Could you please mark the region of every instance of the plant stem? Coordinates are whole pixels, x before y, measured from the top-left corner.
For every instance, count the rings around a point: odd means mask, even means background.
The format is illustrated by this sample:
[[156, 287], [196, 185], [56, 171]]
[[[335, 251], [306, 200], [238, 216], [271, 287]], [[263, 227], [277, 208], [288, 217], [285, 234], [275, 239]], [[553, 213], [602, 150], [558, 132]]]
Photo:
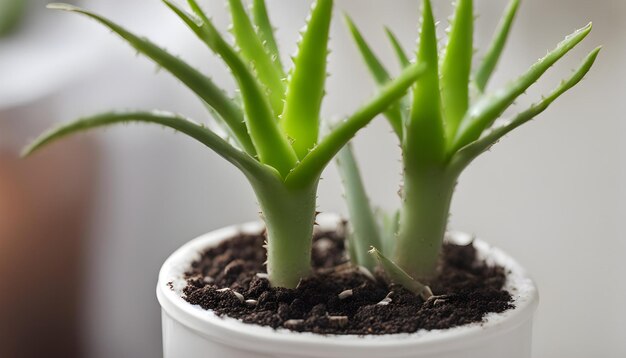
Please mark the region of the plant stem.
[[400, 229], [397, 242], [395, 262], [414, 278], [419, 280], [430, 279], [435, 273], [447, 225], [452, 196], [456, 183], [456, 176], [449, 174], [447, 169], [432, 167], [430, 169], [412, 170], [405, 170], [404, 177], [403, 200], [403, 206], [400, 219]]
[[316, 194], [318, 181], [303, 187], [293, 188], [288, 187], [278, 178], [277, 180], [253, 182], [253, 187], [257, 196], [267, 228], [267, 252], [268, 256], [267, 267], [270, 282], [274, 287], [295, 288], [298, 284], [300, 279], [309, 275], [311, 271], [311, 253], [313, 230], [316, 212]]

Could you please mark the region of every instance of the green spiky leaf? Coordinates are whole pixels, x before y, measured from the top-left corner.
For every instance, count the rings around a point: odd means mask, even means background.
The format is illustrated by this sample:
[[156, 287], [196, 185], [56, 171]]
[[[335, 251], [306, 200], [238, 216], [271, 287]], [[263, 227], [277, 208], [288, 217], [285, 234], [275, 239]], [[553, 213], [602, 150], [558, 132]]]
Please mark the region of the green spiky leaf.
[[318, 145], [306, 156], [287, 178], [287, 184], [293, 186], [299, 186], [307, 183], [313, 178], [318, 178], [321, 174], [323, 170], [337, 153], [352, 139], [357, 132], [368, 124], [378, 115], [383, 112], [392, 104], [404, 96], [406, 92], [425, 71], [424, 65], [419, 64], [413, 64], [406, 69], [394, 80], [384, 87], [376, 97], [361, 108], [346, 120], [334, 128], [329, 135], [322, 139]]
[[[375, 80], [380, 87], [388, 83], [391, 79], [391, 77], [384, 66], [374, 53], [351, 18], [346, 13], [345, 20], [347, 25], [353, 38], [356, 43], [364, 61]], [[398, 137], [402, 139], [403, 133], [403, 116], [399, 102], [392, 105], [385, 113], [385, 115]]]
[[273, 112], [277, 116], [281, 114], [283, 110], [285, 97], [285, 85], [283, 81], [285, 74], [283, 68], [275, 62], [278, 54], [273, 54], [267, 50], [263, 43], [263, 38], [255, 31], [254, 27], [243, 6], [241, 0], [229, 0], [233, 26], [233, 32], [236, 42], [239, 47], [244, 58], [250, 63], [252, 63], [259, 79], [269, 91], [270, 102], [272, 106]]
[[397, 37], [389, 27], [385, 27], [385, 32], [393, 48], [397, 58], [399, 64], [400, 64], [401, 68], [405, 68], [410, 65], [411, 62], [407, 54], [400, 43]]
[[[425, 0], [423, 4], [422, 27], [419, 47], [417, 57], [417, 62], [425, 66], [425, 73], [418, 80], [413, 90], [413, 101], [409, 120], [407, 126], [404, 147], [405, 156], [411, 156], [406, 158], [407, 166], [423, 166], [439, 165], [444, 157], [446, 142], [443, 120], [441, 110], [441, 104], [438, 63], [438, 52], [436, 28], [430, 0]], [[407, 171], [416, 169], [407, 167]]]
[[[397, 59], [401, 69], [404, 69], [410, 65], [411, 61], [408, 56], [404, 49], [400, 43], [396, 35], [387, 27], [385, 27], [385, 32], [394, 50]], [[410, 92], [403, 98], [399, 104], [402, 115], [403, 120], [402, 121], [403, 123], [402, 132], [404, 132], [405, 124], [409, 117], [412, 95], [412, 91], [408, 91]]]
[[306, 30], [301, 41], [298, 54], [294, 61], [294, 67], [290, 76], [287, 93], [287, 99], [281, 121], [283, 130], [292, 141], [292, 145], [299, 158], [304, 158], [317, 142], [319, 134], [319, 120], [322, 102], [325, 92], [327, 59], [329, 34], [333, 10], [333, 0], [317, 0]]
[[473, 33], [474, 25], [473, 0], [457, 0], [456, 12], [453, 20], [448, 42], [442, 64], [441, 71], [441, 84], [442, 100], [445, 117], [445, 125], [447, 133], [447, 138], [454, 138], [457, 129], [469, 106], [469, 87], [473, 53]]
[[195, 93], [208, 105], [216, 111], [232, 131], [244, 150], [252, 155], [256, 154], [254, 146], [248, 134], [248, 130], [243, 120], [243, 114], [237, 105], [219, 88], [207, 77], [181, 60], [149, 41], [135, 35], [113, 22], [92, 12], [67, 4], [54, 3], [47, 6], [51, 9], [68, 11], [82, 14], [95, 20], [119, 35], [138, 51], [154, 61], [180, 80], [191, 90]]
[[451, 152], [453, 153], [470, 143], [479, 138], [484, 130], [491, 126], [496, 119], [521, 95], [531, 86], [553, 65], [583, 40], [590, 32], [592, 28], [591, 23], [585, 27], [575, 32], [569, 36], [547, 55], [536, 63], [523, 75], [503, 89], [492, 94], [483, 96], [469, 111], [461, 123], [456, 137], [453, 143]]
[[479, 66], [474, 76], [474, 82], [479, 90], [483, 93], [498, 63], [507, 41], [515, 18], [519, 8], [520, 0], [511, 0], [500, 23], [490, 46]]
[[30, 155], [51, 143], [73, 134], [97, 128], [132, 122], [156, 124], [173, 129], [195, 139], [205, 145], [249, 175], [262, 177], [268, 175], [268, 170], [247, 154], [238, 150], [207, 128], [178, 115], [161, 112], [126, 112], [122, 113], [106, 113], [85, 118], [54, 128], [37, 139], [22, 152], [24, 156]]
[[549, 95], [545, 97], [538, 103], [518, 115], [508, 124], [493, 130], [487, 135], [467, 146], [457, 153], [453, 159], [451, 166], [455, 171], [460, 172], [476, 158], [494, 145], [502, 138], [509, 133], [533, 119], [548, 109], [550, 105], [560, 97], [578, 84], [586, 75], [589, 72], [596, 60], [601, 48], [597, 48], [588, 55], [580, 66], [573, 74], [570, 78], [564, 81]]
[[350, 16], [344, 13], [344, 19], [351, 34], [355, 42], [356, 43], [364, 61], [378, 85], [383, 85], [389, 82], [392, 79], [387, 70], [375, 54]]
[[261, 86], [248, 66], [239, 55], [222, 37], [215, 27], [199, 8], [194, 0], [190, 0], [193, 10], [199, 15], [200, 19], [196, 19], [168, 0], [164, 0], [166, 4], [188, 25], [205, 44], [221, 57], [231, 70], [239, 85], [244, 106], [245, 118], [252, 140], [257, 150], [261, 162], [273, 167], [283, 175], [287, 175], [291, 169], [295, 166], [297, 159], [293, 150], [279, 128], [269, 103]]
[[274, 31], [266, 7], [265, 0], [254, 0], [252, 9], [253, 19], [257, 28], [258, 34], [262, 41], [266, 49], [273, 58], [273, 61], [276, 67], [279, 68], [284, 78], [284, 69], [280, 57], [280, 52], [274, 35]]

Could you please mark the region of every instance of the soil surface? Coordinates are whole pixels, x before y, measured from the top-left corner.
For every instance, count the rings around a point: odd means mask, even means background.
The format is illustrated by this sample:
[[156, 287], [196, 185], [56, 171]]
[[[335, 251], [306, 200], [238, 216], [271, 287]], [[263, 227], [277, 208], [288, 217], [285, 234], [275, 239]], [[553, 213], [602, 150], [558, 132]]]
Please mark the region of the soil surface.
[[473, 245], [463, 246], [445, 244], [439, 268], [439, 275], [430, 285], [435, 296], [426, 301], [400, 287], [388, 284], [381, 271], [369, 275], [350, 266], [347, 261], [343, 238], [334, 232], [317, 233], [314, 242], [312, 260], [315, 271], [313, 277], [303, 280], [296, 289], [271, 288], [265, 274], [264, 235], [241, 235], [205, 252], [200, 260], [194, 263], [186, 275], [188, 285], [184, 290], [184, 298], [190, 303], [212, 310], [218, 315], [236, 318], [248, 323], [278, 328], [283, 327], [294, 331], [333, 334], [375, 335], [416, 332], [421, 329], [431, 330], [448, 328], [482, 321], [486, 314], [494, 312], [499, 313], [513, 308], [511, 295], [504, 288], [506, 272], [503, 268], [490, 266], [478, 259]]

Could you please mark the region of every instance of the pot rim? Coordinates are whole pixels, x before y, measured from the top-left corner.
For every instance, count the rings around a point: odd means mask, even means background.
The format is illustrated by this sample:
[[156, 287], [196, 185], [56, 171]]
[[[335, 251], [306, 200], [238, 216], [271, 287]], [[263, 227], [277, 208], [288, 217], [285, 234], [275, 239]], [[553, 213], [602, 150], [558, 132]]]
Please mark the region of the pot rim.
[[[183, 275], [193, 261], [199, 258], [201, 252], [239, 233], [257, 233], [265, 227], [260, 221], [244, 224], [231, 226], [207, 233], [187, 243], [173, 253], [164, 263], [159, 274], [157, 289], [157, 297], [163, 311], [188, 328], [200, 335], [230, 346], [239, 347], [249, 347], [257, 352], [296, 354], [311, 349], [333, 352], [344, 351], [353, 354], [359, 350], [371, 353], [373, 349], [389, 357], [402, 353], [407, 353], [418, 349], [422, 352], [435, 351], [452, 351], [480, 344], [485, 340], [493, 339], [531, 320], [537, 307], [539, 298], [536, 286], [524, 269], [512, 258], [501, 250], [491, 246], [481, 240], [474, 239], [471, 235], [455, 232], [448, 233], [447, 240], [461, 244], [473, 241], [480, 256], [489, 263], [496, 263], [507, 269], [507, 282], [506, 287], [513, 296], [515, 308], [499, 314], [494, 313], [487, 315], [482, 323], [476, 323], [443, 330], [421, 330], [415, 333], [359, 336], [355, 335], [321, 335], [307, 332], [303, 333], [248, 324], [229, 317], [219, 317], [212, 312], [190, 304], [180, 296], [185, 284]], [[338, 228], [341, 221], [340, 215], [324, 214], [317, 218], [320, 228], [327, 230]]]

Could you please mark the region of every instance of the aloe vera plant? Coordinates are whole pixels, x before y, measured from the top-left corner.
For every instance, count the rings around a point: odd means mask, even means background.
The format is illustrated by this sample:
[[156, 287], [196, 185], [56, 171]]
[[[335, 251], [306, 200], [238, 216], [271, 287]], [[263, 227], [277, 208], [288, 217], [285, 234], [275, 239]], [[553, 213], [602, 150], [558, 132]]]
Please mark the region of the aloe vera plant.
[[[364, 253], [371, 246], [381, 249], [371, 251], [376, 258], [385, 260], [383, 266], [391, 278], [408, 288], [404, 273], [417, 280], [433, 278], [448, 223], [450, 206], [457, 180], [467, 166], [507, 134], [541, 114], [556, 100], [579, 83], [591, 68], [601, 48], [594, 49], [569, 78], [561, 82], [554, 91], [503, 125], [493, 125], [498, 118], [553, 65], [583, 40], [591, 31], [591, 24], [573, 33], [527, 71], [504, 87], [496, 90], [487, 90], [487, 86], [499, 60], [520, 4], [520, 0], [511, 0], [490, 47], [476, 68], [472, 67], [473, 57], [474, 6], [472, 0], [458, 0], [449, 31], [447, 45], [440, 51], [438, 45], [435, 20], [430, 0], [423, 0], [420, 38], [416, 56], [418, 61], [426, 66], [426, 72], [419, 78], [409, 94], [387, 109], [385, 115], [400, 141], [403, 157], [403, 186], [401, 192], [402, 201], [398, 221], [375, 230], [362, 224], [363, 220], [358, 216], [372, 217], [372, 213], [350, 148], [346, 147], [339, 158], [339, 168], [346, 185], [346, 194], [353, 228], [352, 249], [354, 262], [372, 268], [376, 263]], [[348, 27], [369, 70], [378, 84], [386, 83], [391, 77], [350, 17], [345, 17]], [[411, 62], [393, 32], [385, 29], [401, 67], [405, 67]], [[399, 266], [392, 270], [390, 264]], [[368, 235], [362, 236], [363, 231], [368, 231]]]
[[378, 94], [323, 138], [319, 138], [320, 112], [325, 86], [329, 33], [333, 9], [333, 0], [318, 0], [313, 7], [307, 28], [303, 31], [298, 53], [293, 59], [294, 64], [288, 75], [282, 65], [264, 0], [255, 0], [250, 16], [240, 0], [229, 0], [236, 47], [227, 42], [195, 0], [188, 0], [191, 13], [170, 1], [164, 3], [227, 65], [237, 83], [241, 96], [240, 102], [228, 96], [207, 77], [186, 63], [147, 40], [137, 36], [115, 23], [97, 14], [66, 4], [50, 4], [49, 8], [79, 13], [95, 20], [120, 36], [140, 53], [144, 54], [180, 80], [207, 105], [216, 119], [231, 135], [231, 141], [221, 137], [208, 128], [173, 113], [144, 111], [104, 113], [63, 125], [44, 134], [24, 151], [28, 155], [49, 143], [76, 132], [120, 123], [139, 122], [156, 124], [171, 128], [199, 141], [242, 171], [255, 191], [267, 228], [268, 272], [272, 285], [294, 288], [301, 278], [309, 274], [312, 235], [316, 211], [316, 191], [322, 172], [336, 154], [358, 131], [405, 94], [423, 70], [418, 64], [411, 65], [399, 76], [382, 87]]

